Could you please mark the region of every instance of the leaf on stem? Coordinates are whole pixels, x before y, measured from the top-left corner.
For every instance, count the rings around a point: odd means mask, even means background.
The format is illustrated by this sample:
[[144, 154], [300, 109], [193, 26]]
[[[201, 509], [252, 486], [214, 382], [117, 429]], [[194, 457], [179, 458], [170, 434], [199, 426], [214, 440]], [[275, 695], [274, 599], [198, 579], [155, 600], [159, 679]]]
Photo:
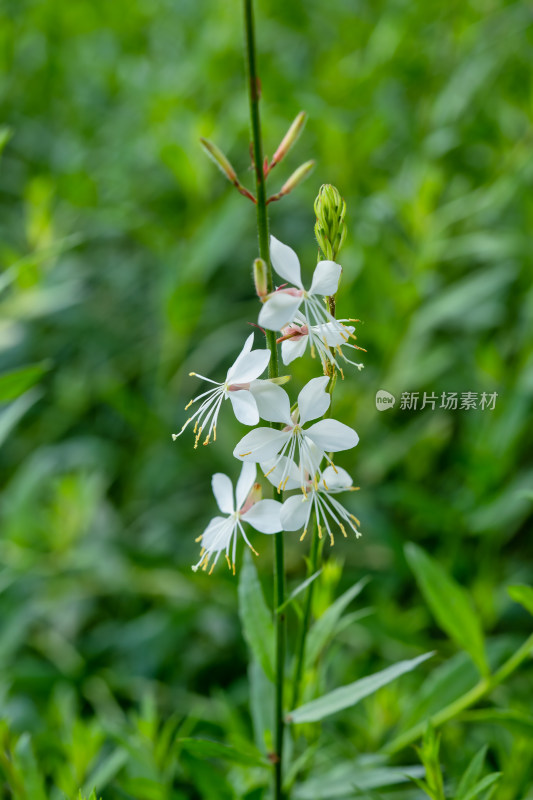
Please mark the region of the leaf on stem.
[[292, 723], [315, 722], [347, 708], [353, 707], [363, 699], [371, 695], [400, 676], [414, 669], [433, 655], [434, 653], [430, 652], [410, 660], [401, 661], [381, 671], [339, 688], [290, 712], [286, 718], [287, 722]]
[[455, 580], [450, 577], [440, 564], [415, 544], [409, 542], [405, 548], [406, 558], [414, 574], [419, 587], [437, 623], [459, 647], [467, 651], [483, 676], [489, 675], [489, 670], [485, 650], [484, 637], [480, 621], [466, 592]]
[[274, 658], [274, 629], [270, 611], [266, 604], [255, 566], [252, 561], [251, 554], [246, 550], [240, 574], [238, 591], [239, 601], [239, 613], [243, 629], [244, 637], [250, 649], [261, 665], [265, 673], [270, 680], [275, 681]]

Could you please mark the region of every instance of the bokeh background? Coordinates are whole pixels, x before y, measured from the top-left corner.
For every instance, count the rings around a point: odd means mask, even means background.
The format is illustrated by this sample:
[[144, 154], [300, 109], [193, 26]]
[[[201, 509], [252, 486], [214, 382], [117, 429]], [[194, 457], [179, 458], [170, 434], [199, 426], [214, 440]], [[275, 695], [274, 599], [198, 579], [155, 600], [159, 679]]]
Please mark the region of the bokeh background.
[[[216, 444], [193, 451], [191, 435], [170, 441], [185, 419], [184, 404], [202, 388], [190, 370], [220, 378], [240, 348], [258, 309], [250, 276], [256, 245], [254, 209], [229, 186], [200, 149], [200, 135], [218, 142], [251, 188], [247, 105], [239, 3], [189, 0], [5, 0], [0, 11], [1, 105], [4, 149], [0, 165], [0, 373], [33, 366], [0, 381], [0, 693], [5, 797], [13, 796], [12, 751], [22, 752], [26, 771], [45, 780], [45, 797], [71, 797], [96, 785], [105, 798], [242, 797], [220, 769], [210, 785], [200, 760], [185, 758], [177, 768], [161, 740], [178, 720], [222, 740], [228, 731], [247, 738], [246, 650], [237, 614], [236, 583], [223, 565], [210, 577], [189, 570], [198, 553], [194, 541], [215, 510], [208, 479], [217, 470], [237, 475], [231, 449], [244, 432], [224, 407]], [[316, 259], [313, 200], [322, 182], [335, 183], [347, 201], [349, 234], [342, 255], [344, 274], [338, 305], [340, 315], [358, 317], [358, 343], [366, 349], [363, 372], [348, 370], [333, 399], [335, 414], [359, 431], [360, 445], [338, 459], [362, 489], [348, 500], [362, 523], [363, 539], [336, 542], [316, 604], [326, 606], [336, 593], [364, 575], [373, 576], [363, 600], [374, 612], [345, 628], [338, 641], [332, 683], [348, 682], [371, 668], [436, 647], [442, 660], [456, 653], [432, 622], [404, 558], [403, 544], [414, 540], [435, 556], [471, 593], [497, 652], [531, 632], [530, 618], [505, 593], [509, 583], [531, 583], [533, 331], [531, 227], [533, 223], [532, 16], [527, 3], [481, 0], [424, 3], [356, 0], [259, 0], [257, 18], [265, 149], [271, 154], [301, 108], [310, 116], [300, 142], [269, 180], [274, 191], [302, 160], [316, 158], [316, 171], [293, 195], [271, 206], [271, 232], [297, 250], [308, 278]], [[453, 725], [445, 734], [444, 758], [452, 775], [461, 769], [476, 741], [492, 741], [499, 758], [522, 765], [507, 778], [504, 800], [525, 797], [533, 748], [527, 738]], [[373, 753], [409, 706], [426, 668], [418, 676], [382, 693], [344, 722], [345, 747]], [[377, 390], [499, 393], [494, 411], [376, 410]], [[290, 585], [303, 576], [307, 550], [295, 534], [286, 538]], [[526, 703], [533, 681], [527, 668], [504, 691], [514, 704]], [[261, 577], [269, 593], [271, 542], [256, 535]], [[318, 370], [308, 361], [296, 364], [293, 392]]]

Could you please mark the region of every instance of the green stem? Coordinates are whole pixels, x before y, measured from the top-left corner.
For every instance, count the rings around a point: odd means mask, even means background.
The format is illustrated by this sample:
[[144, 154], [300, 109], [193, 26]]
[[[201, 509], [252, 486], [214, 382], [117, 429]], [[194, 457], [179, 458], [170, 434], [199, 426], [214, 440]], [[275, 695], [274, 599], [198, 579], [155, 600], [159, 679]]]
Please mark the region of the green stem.
[[[314, 580], [307, 588], [306, 592], [303, 617], [299, 632], [298, 640], [296, 650], [296, 658], [293, 679], [293, 690], [291, 708], [294, 709], [298, 707], [300, 700], [301, 683], [305, 661], [306, 643], [311, 616], [314, 586], [315, 582]], [[316, 525], [314, 525], [311, 535], [311, 548], [308, 565], [307, 576], [308, 578], [316, 572], [318, 567], [319, 551], [319, 539]]]
[[[456, 717], [486, 696], [512, 674], [531, 653], [533, 649], [533, 634], [526, 641], [494, 674], [481, 680], [472, 689], [431, 717], [429, 721], [434, 728], [438, 727]], [[387, 754], [392, 755], [410, 745], [421, 736], [426, 728], [428, 720], [424, 720], [391, 741], [384, 749]]]
[[[273, 288], [272, 271], [270, 257], [266, 189], [263, 168], [263, 151], [261, 131], [259, 103], [260, 95], [260, 83], [257, 71], [253, 8], [253, 0], [244, 0], [245, 35], [246, 45], [253, 160], [256, 183], [256, 199], [257, 225], [260, 256], [266, 264], [267, 276], [267, 291], [271, 292]], [[274, 778], [274, 800], [282, 800], [284, 716], [283, 711], [283, 694], [285, 651], [285, 613], [274, 615], [276, 631], [276, 674], [274, 752], [273, 756]], [[274, 585], [274, 608], [283, 606], [285, 593], [284, 548], [283, 531], [275, 534]], [[266, 331], [266, 341], [271, 354], [268, 373], [270, 378], [278, 377], [278, 357], [275, 331]]]

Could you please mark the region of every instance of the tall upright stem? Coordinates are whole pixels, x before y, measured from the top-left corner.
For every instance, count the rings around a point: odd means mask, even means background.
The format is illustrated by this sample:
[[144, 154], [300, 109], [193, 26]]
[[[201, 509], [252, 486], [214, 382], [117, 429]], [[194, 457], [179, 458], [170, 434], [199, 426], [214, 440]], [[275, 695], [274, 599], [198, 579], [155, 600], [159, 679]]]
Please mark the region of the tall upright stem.
[[[252, 145], [256, 186], [256, 197], [257, 225], [260, 256], [266, 264], [268, 293], [273, 290], [273, 283], [270, 256], [266, 190], [263, 166], [263, 154], [259, 102], [261, 89], [257, 69], [253, 11], [253, 0], [243, 0], [244, 10], [246, 53], [248, 76]], [[283, 723], [283, 694], [285, 651], [285, 614], [274, 614], [276, 630], [276, 677], [274, 745], [273, 763], [274, 775], [274, 800], [283, 800], [282, 778], [284, 721]], [[274, 609], [284, 604], [285, 582], [283, 532], [278, 532], [275, 536], [274, 585]], [[266, 341], [271, 354], [269, 365], [269, 378], [278, 378], [278, 358], [275, 331], [266, 331]]]

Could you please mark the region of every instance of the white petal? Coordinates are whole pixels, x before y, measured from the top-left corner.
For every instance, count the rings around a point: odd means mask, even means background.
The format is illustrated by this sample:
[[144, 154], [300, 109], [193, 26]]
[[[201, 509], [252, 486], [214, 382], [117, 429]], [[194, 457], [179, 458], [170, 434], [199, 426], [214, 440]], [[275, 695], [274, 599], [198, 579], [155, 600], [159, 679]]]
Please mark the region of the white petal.
[[235, 510], [233, 502], [233, 486], [231, 480], [227, 475], [220, 473], [215, 473], [212, 478], [212, 489], [218, 506], [221, 512], [227, 514], [231, 514]]
[[303, 288], [301, 278], [300, 264], [297, 254], [288, 246], [279, 241], [274, 236], [270, 236], [270, 253], [273, 268], [280, 277], [299, 288]]
[[273, 458], [281, 449], [292, 433], [277, 430], [272, 428], [261, 427], [253, 430], [244, 436], [236, 446], [233, 452], [234, 457], [246, 461], [258, 462], [267, 461]]
[[348, 341], [348, 334], [354, 332], [355, 328], [352, 326], [345, 326], [338, 322], [329, 322], [322, 326], [311, 326], [314, 333], [324, 339], [327, 344], [332, 347], [341, 346]]
[[290, 413], [290, 400], [288, 394], [282, 387], [267, 380], [256, 380], [250, 386], [250, 391], [254, 397], [260, 417], [264, 420], [272, 422], [281, 422], [287, 425], [292, 424]]
[[245, 357], [252, 349], [254, 341], [254, 333], [252, 332], [246, 339], [242, 349], [233, 364], [228, 370], [227, 377], [229, 376], [238, 365], [240, 363], [241, 359]]
[[299, 423], [303, 425], [310, 420], [323, 416], [329, 407], [331, 400], [331, 395], [325, 391], [329, 381], [329, 377], [323, 376], [310, 380], [300, 392], [298, 398], [298, 407], [300, 414]]
[[231, 367], [227, 374], [226, 382], [232, 384], [242, 384], [247, 383], [259, 377], [266, 368], [270, 359], [270, 351], [266, 349], [258, 349], [245, 354], [239, 357], [238, 361]]
[[[287, 491], [301, 487], [300, 472], [296, 464], [285, 456], [278, 459], [278, 462], [274, 469], [275, 458], [267, 462], [261, 462], [260, 467], [267, 478], [273, 486], [278, 487], [283, 479], [283, 490]], [[284, 482], [288, 478], [287, 483]]]
[[313, 441], [322, 451], [326, 452], [330, 451], [335, 452], [350, 449], [358, 444], [359, 438], [356, 432], [346, 425], [336, 420], [330, 419], [321, 420], [305, 430], [305, 435]]
[[228, 392], [228, 396], [231, 402], [235, 416], [239, 422], [246, 425], [253, 426], [259, 422], [259, 414], [255, 400], [250, 391], [246, 390], [241, 390], [237, 391], [232, 391]]
[[301, 493], [287, 499], [283, 504], [281, 512], [281, 523], [284, 531], [293, 531], [302, 528], [307, 522], [310, 511], [310, 499], [306, 499]]
[[226, 548], [229, 539], [233, 530], [232, 520], [225, 517], [217, 516], [211, 520], [202, 535], [201, 543], [204, 548], [211, 552], [217, 552]]
[[302, 297], [289, 294], [282, 290], [273, 293], [263, 305], [259, 314], [258, 323], [260, 326], [269, 330], [280, 331], [282, 327], [291, 321], [302, 301]]
[[255, 462], [244, 462], [241, 471], [236, 488], [236, 509], [239, 510], [243, 505], [247, 497], [255, 482], [257, 473], [257, 467]]
[[286, 365], [290, 364], [293, 360], [303, 355], [307, 346], [308, 336], [304, 335], [283, 341], [281, 345], [281, 351], [283, 363]]
[[273, 500], [265, 499], [267, 500], [261, 500], [254, 504], [246, 513], [241, 516], [241, 519], [262, 533], [275, 533], [282, 530], [280, 518], [281, 503]]
[[342, 270], [341, 266], [332, 261], [320, 261], [317, 265], [314, 272], [311, 287], [309, 291], [310, 294], [317, 294], [327, 296], [334, 295], [338, 289], [338, 285]]
[[353, 482], [351, 477], [346, 470], [339, 467], [333, 468], [332, 466], [328, 466], [323, 472], [321, 482], [326, 486], [328, 490], [339, 490], [346, 489], [352, 486]]

